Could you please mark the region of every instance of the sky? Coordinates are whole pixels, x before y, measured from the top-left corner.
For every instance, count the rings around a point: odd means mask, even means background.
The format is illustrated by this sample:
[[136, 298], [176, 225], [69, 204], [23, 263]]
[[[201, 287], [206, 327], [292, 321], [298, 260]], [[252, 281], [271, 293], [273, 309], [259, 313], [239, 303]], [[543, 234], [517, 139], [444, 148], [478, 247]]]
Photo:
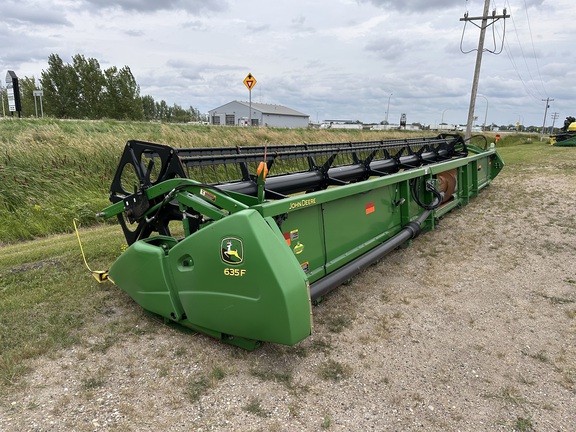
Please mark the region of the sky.
[[[12, 69], [19, 77], [40, 77], [50, 54], [57, 54], [68, 64], [77, 53], [99, 61], [101, 68], [130, 66], [142, 94], [187, 108], [191, 106], [203, 113], [235, 100], [283, 105], [309, 115], [311, 121], [336, 120], [358, 120], [366, 123], [399, 122], [401, 114], [406, 114], [408, 123], [437, 124], [466, 124], [477, 54], [480, 21], [459, 21], [467, 12], [469, 17], [481, 17], [485, 1], [479, 0], [267, 0], [42, 0], [1, 0], [0, 9], [0, 78]], [[511, 17], [487, 28], [483, 57], [476, 106], [477, 123], [543, 125], [547, 99], [550, 99], [545, 125], [562, 124], [567, 116], [576, 116], [576, 73], [574, 53], [576, 4], [573, 0], [500, 0], [491, 2], [490, 11], [502, 16], [504, 7]], [[250, 93], [242, 82], [249, 72], [258, 80]]]

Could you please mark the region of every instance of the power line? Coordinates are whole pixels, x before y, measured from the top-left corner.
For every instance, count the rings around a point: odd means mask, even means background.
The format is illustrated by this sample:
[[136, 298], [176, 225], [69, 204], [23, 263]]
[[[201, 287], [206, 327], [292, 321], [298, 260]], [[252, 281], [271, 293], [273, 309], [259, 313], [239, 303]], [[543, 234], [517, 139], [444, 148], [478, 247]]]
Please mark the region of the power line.
[[544, 93], [547, 94], [544, 81], [542, 78], [539, 66], [538, 60], [538, 56], [536, 55], [536, 51], [535, 49], [533, 36], [528, 12], [528, 7], [526, 3], [526, 0], [524, 0], [525, 10], [528, 25], [530, 36], [531, 43], [536, 64], [537, 70]]
[[[506, 10], [505, 8], [502, 15], [496, 15], [495, 9], [490, 17], [489, 12], [490, 0], [485, 0], [484, 10], [481, 17], [469, 17], [468, 12], [460, 20], [466, 23], [469, 21], [480, 28], [480, 33], [477, 51], [476, 63], [471, 95], [465, 139], [468, 140], [471, 136], [472, 125], [474, 116], [475, 101], [477, 96], [477, 91], [480, 74], [482, 55], [484, 51], [484, 47], [485, 33], [488, 26], [493, 26], [496, 21], [510, 17], [511, 16], [506, 14]], [[474, 23], [474, 21], [481, 21], [481, 25], [479, 26]]]
[[[505, 50], [510, 62], [525, 90], [527, 95], [536, 100], [547, 96], [543, 81], [540, 74], [540, 69], [537, 60], [536, 52], [534, 47], [532, 33], [529, 21], [528, 11], [525, 3], [525, 11], [528, 21], [528, 26], [538, 73], [539, 77], [539, 80], [534, 77], [532, 73], [532, 70], [528, 63], [526, 54], [521, 40], [516, 22], [512, 16], [512, 22], [513, 28], [521, 55], [527, 72], [529, 76], [530, 81], [528, 84], [523, 78], [517, 63], [513, 55], [513, 51], [508, 40], [506, 40]], [[541, 84], [541, 87], [536, 85], [537, 81]], [[507, 0], [506, 3], [510, 6]]]

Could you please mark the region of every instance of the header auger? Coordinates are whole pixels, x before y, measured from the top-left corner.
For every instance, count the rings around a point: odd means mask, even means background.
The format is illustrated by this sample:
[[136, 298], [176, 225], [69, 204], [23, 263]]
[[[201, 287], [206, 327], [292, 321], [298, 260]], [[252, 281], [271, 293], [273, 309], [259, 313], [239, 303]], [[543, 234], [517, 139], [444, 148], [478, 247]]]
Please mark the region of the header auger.
[[433, 229], [439, 217], [452, 209], [466, 204], [499, 173], [504, 164], [494, 149], [487, 150], [466, 144], [461, 136], [443, 134], [433, 138], [417, 138], [364, 142], [180, 149], [158, 144], [135, 141], [127, 142], [110, 190], [111, 205], [99, 215], [107, 218], [117, 216], [129, 247], [110, 268], [110, 278], [145, 309], [170, 321], [251, 350], [263, 341], [292, 345], [307, 337], [312, 331], [312, 303], [403, 243], [416, 237], [422, 229]]

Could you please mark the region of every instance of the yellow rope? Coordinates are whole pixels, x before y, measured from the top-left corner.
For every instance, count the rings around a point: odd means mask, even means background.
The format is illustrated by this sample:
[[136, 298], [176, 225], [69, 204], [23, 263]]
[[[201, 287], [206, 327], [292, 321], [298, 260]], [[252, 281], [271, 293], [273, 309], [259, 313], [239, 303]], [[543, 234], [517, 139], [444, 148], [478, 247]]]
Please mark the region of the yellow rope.
[[77, 225], [77, 219], [73, 219], [73, 222], [76, 234], [82, 255], [85, 265], [95, 279], [100, 283], [108, 280], [108, 271], [95, 271], [91, 270], [87, 262], [81, 241]]

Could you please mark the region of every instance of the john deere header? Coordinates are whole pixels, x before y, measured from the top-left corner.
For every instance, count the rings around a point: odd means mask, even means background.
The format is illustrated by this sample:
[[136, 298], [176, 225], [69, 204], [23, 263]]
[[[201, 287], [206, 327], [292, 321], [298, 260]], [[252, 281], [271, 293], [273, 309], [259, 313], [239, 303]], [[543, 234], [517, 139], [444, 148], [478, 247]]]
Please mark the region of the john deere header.
[[164, 145], [135, 141], [127, 142], [110, 190], [111, 205], [99, 215], [107, 218], [117, 216], [129, 246], [110, 269], [110, 279], [145, 309], [170, 321], [251, 350], [263, 342], [293, 345], [312, 333], [312, 303], [403, 243], [416, 237], [422, 229], [432, 229], [441, 215], [467, 203], [498, 174], [504, 164], [495, 150], [466, 145], [460, 135], [444, 135], [438, 137], [364, 142], [241, 147], [176, 149]]

